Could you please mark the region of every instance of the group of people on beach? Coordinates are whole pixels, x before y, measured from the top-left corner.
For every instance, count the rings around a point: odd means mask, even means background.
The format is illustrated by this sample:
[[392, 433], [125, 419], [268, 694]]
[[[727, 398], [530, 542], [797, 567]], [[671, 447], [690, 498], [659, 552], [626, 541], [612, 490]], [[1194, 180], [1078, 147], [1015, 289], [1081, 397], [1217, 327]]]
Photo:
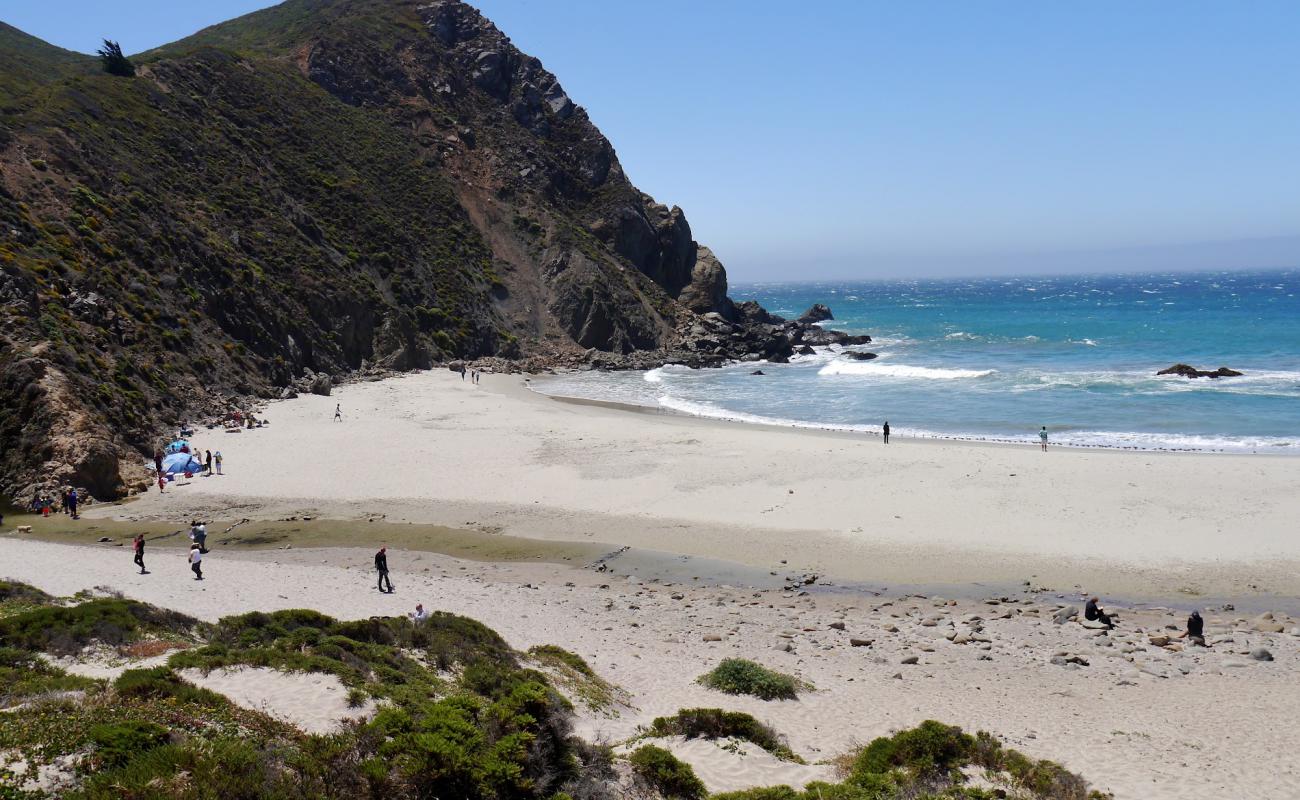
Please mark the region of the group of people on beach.
[[29, 511], [34, 514], [39, 514], [44, 517], [48, 517], [53, 513], [65, 513], [75, 520], [80, 518], [78, 509], [81, 501], [81, 495], [75, 487], [66, 487], [61, 490], [58, 501], [38, 490], [34, 495], [29, 507]]
[[[199, 470], [206, 478], [215, 475], [223, 475], [223, 466], [224, 458], [220, 451], [205, 450], [201, 451], [197, 448], [191, 449], [187, 444], [181, 446], [179, 452], [189, 455], [199, 463]], [[167, 474], [164, 469], [164, 451], [160, 448], [155, 450], [154, 457], [154, 464], [160, 492], [164, 492], [167, 481]], [[187, 469], [184, 474], [188, 478], [195, 474]]]
[[[192, 520], [189, 534], [190, 544], [186, 554], [187, 561], [194, 576], [194, 580], [203, 580], [202, 567], [202, 559], [209, 551], [206, 545], [206, 524], [200, 520]], [[144, 558], [146, 540], [143, 533], [138, 533], [133, 540], [133, 560], [141, 575], [150, 574], [145, 565]]]
[[[1192, 609], [1186, 622], [1185, 631], [1178, 637], [1187, 639], [1190, 644], [1210, 648], [1204, 636], [1204, 621], [1199, 611]], [[1086, 621], [1103, 624], [1107, 630], [1113, 630], [1115, 626], [1115, 619], [1100, 606], [1098, 597], [1092, 596], [1085, 602], [1084, 615]]]

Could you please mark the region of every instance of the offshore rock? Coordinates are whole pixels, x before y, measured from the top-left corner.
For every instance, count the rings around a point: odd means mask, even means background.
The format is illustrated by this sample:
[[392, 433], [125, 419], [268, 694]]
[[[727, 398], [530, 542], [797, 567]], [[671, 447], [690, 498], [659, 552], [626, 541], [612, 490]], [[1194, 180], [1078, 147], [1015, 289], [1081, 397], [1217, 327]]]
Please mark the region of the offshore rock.
[[1220, 367], [1215, 370], [1201, 370], [1186, 364], [1179, 363], [1157, 372], [1156, 376], [1175, 375], [1190, 378], [1208, 378], [1235, 377], [1243, 375], [1244, 373], [1225, 367]]
[[830, 308], [824, 304], [820, 303], [815, 303], [805, 312], [797, 318], [797, 322], [810, 324], [826, 320], [833, 320], [834, 318]]

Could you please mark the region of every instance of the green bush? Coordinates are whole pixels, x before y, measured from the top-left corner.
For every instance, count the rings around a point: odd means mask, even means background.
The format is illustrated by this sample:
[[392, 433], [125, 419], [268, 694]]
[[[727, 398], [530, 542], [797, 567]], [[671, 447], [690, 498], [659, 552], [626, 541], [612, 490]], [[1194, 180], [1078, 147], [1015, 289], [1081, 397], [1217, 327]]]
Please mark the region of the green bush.
[[800, 690], [811, 688], [809, 684], [789, 675], [771, 670], [750, 660], [732, 658], [724, 660], [710, 672], [700, 678], [699, 682], [707, 687], [730, 694], [748, 694], [764, 700], [785, 699], [796, 699]]
[[93, 641], [113, 646], [134, 641], [146, 635], [186, 635], [199, 625], [194, 618], [138, 602], [114, 598], [99, 598], [69, 607], [42, 607], [0, 619], [0, 645], [61, 655], [76, 654]]
[[6, 708], [32, 697], [51, 692], [86, 690], [99, 684], [98, 680], [70, 674], [49, 664], [34, 653], [7, 647], [0, 647], [0, 708]]
[[89, 729], [89, 739], [96, 747], [96, 754], [102, 766], [109, 768], [121, 767], [140, 754], [149, 750], [167, 744], [169, 737], [168, 729], [154, 723], [140, 720], [132, 720], [123, 722], [95, 725]]
[[678, 759], [666, 749], [651, 745], [645, 745], [633, 752], [629, 759], [634, 773], [668, 800], [699, 800], [707, 795], [706, 788], [696, 775], [690, 765]]
[[901, 768], [916, 776], [946, 772], [969, 761], [975, 742], [974, 738], [955, 726], [948, 726], [933, 720], [926, 720], [915, 728], [900, 732], [891, 737], [878, 737], [866, 746], [856, 757], [849, 780], [856, 781], [864, 776], [886, 774]]
[[116, 680], [112, 686], [119, 696], [129, 698], [152, 699], [174, 698], [178, 701], [191, 703], [212, 708], [224, 706], [229, 704], [225, 697], [212, 691], [195, 686], [184, 680], [169, 667], [157, 667], [126, 670]]
[[791, 751], [781, 736], [772, 728], [746, 713], [726, 711], [716, 708], [682, 709], [673, 717], [659, 717], [653, 720], [649, 730], [652, 736], [665, 736], [680, 735], [688, 739], [695, 738], [717, 739], [722, 738], [736, 738], [748, 741], [765, 750], [782, 760], [804, 763], [802, 759]]
[[533, 658], [542, 662], [557, 662], [565, 665], [584, 676], [595, 678], [596, 674], [582, 657], [556, 645], [545, 644], [532, 647], [528, 652]]

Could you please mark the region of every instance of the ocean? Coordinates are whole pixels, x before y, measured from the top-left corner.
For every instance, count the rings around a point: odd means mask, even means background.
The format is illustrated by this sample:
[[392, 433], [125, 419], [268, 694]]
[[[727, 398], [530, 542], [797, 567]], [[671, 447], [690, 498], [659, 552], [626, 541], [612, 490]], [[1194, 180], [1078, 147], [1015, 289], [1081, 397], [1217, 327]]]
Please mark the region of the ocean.
[[[851, 348], [877, 353], [875, 361], [852, 361], [832, 346], [784, 364], [739, 363], [714, 370], [671, 365], [646, 372], [569, 374], [533, 384], [544, 393], [652, 406], [700, 416], [761, 423], [876, 432], [887, 419], [895, 437], [923, 437], [1036, 443], [1039, 426], [1047, 426], [1051, 443], [1082, 447], [1300, 454], [1300, 270], [1260, 272], [734, 284], [730, 293], [735, 300], [756, 300], [772, 312], [793, 319], [817, 301], [828, 305], [836, 318], [823, 326], [872, 335], [872, 344]], [[1180, 362], [1207, 369], [1225, 366], [1244, 372], [1239, 378], [1156, 377], [1156, 371]]]

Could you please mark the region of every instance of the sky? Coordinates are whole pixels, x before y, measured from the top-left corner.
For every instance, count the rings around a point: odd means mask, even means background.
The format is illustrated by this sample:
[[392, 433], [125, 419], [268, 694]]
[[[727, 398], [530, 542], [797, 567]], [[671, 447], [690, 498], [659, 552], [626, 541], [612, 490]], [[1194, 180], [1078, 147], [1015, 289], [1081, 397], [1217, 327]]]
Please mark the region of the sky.
[[[1254, 0], [1248, 3], [1099, 0], [1091, 3], [926, 1], [656, 0], [654, 4], [600, 0], [478, 0], [476, 4], [525, 51], [540, 58], [613, 143], [630, 179], [661, 202], [683, 207], [697, 239], [715, 249], [733, 279], [830, 278], [1300, 266], [1300, 3]], [[127, 53], [143, 51], [269, 3], [257, 0], [117, 0], [0, 0], [0, 19], [65, 48], [91, 52], [105, 36], [119, 40]]]

